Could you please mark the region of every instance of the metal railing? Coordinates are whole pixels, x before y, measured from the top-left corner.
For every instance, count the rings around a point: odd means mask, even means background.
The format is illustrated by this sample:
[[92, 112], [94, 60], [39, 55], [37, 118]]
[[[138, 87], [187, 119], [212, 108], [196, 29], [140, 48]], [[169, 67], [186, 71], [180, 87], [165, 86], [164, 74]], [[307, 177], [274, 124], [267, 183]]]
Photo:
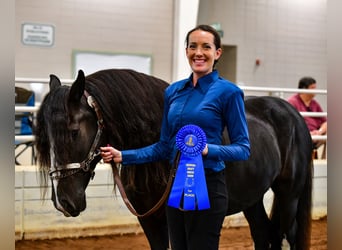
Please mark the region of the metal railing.
[[[306, 93], [321, 94], [326, 95], [328, 90], [324, 89], [305, 89], [291, 88], [269, 87], [261, 87], [247, 86], [241, 85], [237, 84], [243, 91], [264, 92], [268, 94], [268, 95], [272, 95], [272, 93], [276, 93], [278, 97], [283, 98], [284, 98], [284, 93]], [[300, 114], [304, 117], [327, 117], [327, 112], [300, 112]], [[316, 141], [326, 141], [327, 139], [327, 135], [312, 135], [312, 139]]]
[[[246, 86], [238, 84], [238, 86], [244, 91], [266, 92], [268, 95], [272, 95], [272, 93], [276, 93], [279, 98], [284, 98], [284, 93], [308, 93], [321, 94], [326, 95], [328, 90], [322, 89], [304, 89], [290, 88], [268, 87], [264, 87]], [[50, 80], [47, 78], [32, 78], [16, 77], [15, 80], [16, 83], [22, 83], [26, 84], [35, 83], [47, 84]], [[15, 112], [30, 112], [35, 113], [39, 110], [39, 105], [33, 107], [21, 106], [15, 106]], [[310, 116], [311, 117], [326, 117], [328, 112], [299, 112], [304, 117]], [[26, 136], [16, 135], [14, 140], [22, 142], [33, 140], [35, 136]], [[327, 140], [327, 135], [313, 135], [312, 138], [314, 140]], [[71, 84], [75, 81], [71, 79], [61, 79], [62, 84]]]

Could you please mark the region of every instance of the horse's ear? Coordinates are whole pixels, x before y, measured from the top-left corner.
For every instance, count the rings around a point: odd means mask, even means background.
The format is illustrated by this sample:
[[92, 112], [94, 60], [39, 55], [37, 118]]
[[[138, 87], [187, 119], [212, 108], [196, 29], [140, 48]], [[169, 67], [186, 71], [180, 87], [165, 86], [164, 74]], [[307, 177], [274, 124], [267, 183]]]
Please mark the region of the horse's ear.
[[85, 86], [85, 76], [83, 71], [79, 69], [77, 77], [70, 90], [69, 97], [69, 102], [79, 102], [84, 92]]
[[50, 77], [49, 88], [50, 86], [50, 91], [52, 91], [61, 86], [61, 83], [59, 79], [56, 75], [51, 74]]

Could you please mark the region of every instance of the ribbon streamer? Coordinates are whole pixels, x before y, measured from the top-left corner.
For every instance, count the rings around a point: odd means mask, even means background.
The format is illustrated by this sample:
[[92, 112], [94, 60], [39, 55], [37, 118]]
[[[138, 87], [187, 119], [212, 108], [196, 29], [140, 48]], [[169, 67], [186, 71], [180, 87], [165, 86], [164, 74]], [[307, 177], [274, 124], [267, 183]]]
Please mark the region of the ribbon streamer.
[[210, 208], [210, 207], [203, 165], [202, 155], [201, 154], [206, 145], [206, 137], [204, 131], [198, 126], [190, 124], [183, 127], [179, 130], [176, 136], [176, 145], [181, 153], [179, 164], [173, 185], [169, 196], [168, 205], [177, 208], [182, 208], [185, 210], [201, 210]]

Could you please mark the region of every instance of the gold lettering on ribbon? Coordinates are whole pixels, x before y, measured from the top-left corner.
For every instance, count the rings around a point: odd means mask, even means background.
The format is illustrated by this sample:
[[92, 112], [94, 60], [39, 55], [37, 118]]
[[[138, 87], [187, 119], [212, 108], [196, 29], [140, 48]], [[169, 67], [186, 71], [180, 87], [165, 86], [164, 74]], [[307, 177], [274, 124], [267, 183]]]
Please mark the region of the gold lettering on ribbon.
[[187, 142], [186, 141], [186, 145], [190, 146], [194, 146], [193, 140], [193, 136], [189, 136], [189, 138]]

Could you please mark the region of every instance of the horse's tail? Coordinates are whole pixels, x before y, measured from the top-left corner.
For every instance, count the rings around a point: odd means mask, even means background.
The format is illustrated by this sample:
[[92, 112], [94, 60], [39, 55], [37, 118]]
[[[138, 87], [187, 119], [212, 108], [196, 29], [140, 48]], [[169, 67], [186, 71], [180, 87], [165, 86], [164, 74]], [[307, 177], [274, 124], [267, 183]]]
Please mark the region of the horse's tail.
[[305, 182], [302, 194], [301, 194], [299, 199], [297, 213], [296, 217], [298, 228], [296, 238], [296, 249], [301, 249], [305, 250], [310, 249], [311, 226], [312, 216], [312, 193], [313, 171], [313, 161], [311, 160], [306, 167], [307, 169], [306, 181]]

